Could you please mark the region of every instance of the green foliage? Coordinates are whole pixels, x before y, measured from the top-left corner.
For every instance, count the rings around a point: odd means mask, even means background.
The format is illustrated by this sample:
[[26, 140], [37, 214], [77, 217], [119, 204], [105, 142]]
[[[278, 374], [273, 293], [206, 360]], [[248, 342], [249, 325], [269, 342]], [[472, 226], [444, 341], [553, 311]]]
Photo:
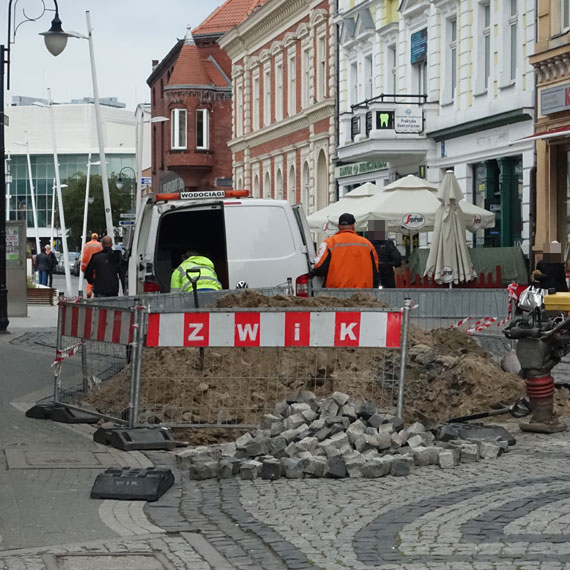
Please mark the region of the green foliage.
[[[87, 178], [85, 174], [78, 173], [65, 181], [67, 188], [62, 188], [62, 195], [66, 226], [68, 231], [68, 242], [70, 249], [79, 248], [81, 244], [85, 198], [85, 193]], [[102, 187], [102, 179], [100, 175], [91, 175], [90, 182], [89, 194], [93, 199], [93, 203], [88, 206], [87, 231], [87, 241], [93, 231], [103, 237], [106, 233], [106, 228]], [[109, 179], [109, 184], [113, 225], [116, 229], [119, 223], [120, 214], [131, 210], [134, 182], [131, 178], [123, 178], [124, 187], [119, 191], [116, 187], [116, 177], [114, 173]], [[59, 214], [56, 210], [56, 224], [59, 228]]]

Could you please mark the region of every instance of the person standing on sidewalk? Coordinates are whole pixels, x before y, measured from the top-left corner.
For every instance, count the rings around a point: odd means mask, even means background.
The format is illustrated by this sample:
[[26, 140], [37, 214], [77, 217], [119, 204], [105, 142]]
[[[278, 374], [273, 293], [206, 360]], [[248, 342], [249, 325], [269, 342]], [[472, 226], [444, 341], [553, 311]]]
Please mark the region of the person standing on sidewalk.
[[51, 261], [44, 249], [36, 257], [36, 268], [38, 272], [38, 281], [40, 285], [47, 286], [48, 279], [48, 275]]
[[57, 258], [53, 252], [49, 244], [45, 246], [45, 252], [49, 259], [49, 267], [47, 279], [47, 284], [50, 289], [53, 285], [53, 274], [58, 263]]
[[93, 293], [95, 297], [114, 297], [119, 295], [119, 281], [124, 295], [126, 290], [125, 273], [122, 261], [121, 252], [112, 249], [113, 242], [111, 236], [105, 236], [102, 240], [102, 249], [100, 252], [93, 254], [85, 272], [85, 277], [89, 284], [93, 285]]
[[[98, 233], [92, 233], [90, 241], [86, 243], [83, 249], [81, 259], [80, 270], [85, 274], [87, 267], [89, 264], [91, 259], [94, 254], [100, 252], [103, 248], [102, 244], [98, 240]], [[93, 295], [93, 286], [88, 282], [86, 289], [86, 297], [89, 298]]]

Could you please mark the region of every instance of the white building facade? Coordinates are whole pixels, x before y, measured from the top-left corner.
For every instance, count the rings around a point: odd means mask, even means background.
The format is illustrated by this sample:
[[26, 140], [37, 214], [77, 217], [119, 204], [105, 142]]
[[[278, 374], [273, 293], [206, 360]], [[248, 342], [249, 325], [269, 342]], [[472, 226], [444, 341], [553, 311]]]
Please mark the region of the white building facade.
[[496, 228], [478, 232], [474, 241], [476, 246], [521, 246], [528, 253], [531, 219], [530, 210], [531, 171], [534, 165], [534, 143], [519, 140], [533, 133], [534, 103], [534, 74], [527, 58], [534, 50], [535, 25], [535, 0], [340, 0], [336, 20], [339, 27], [339, 123], [336, 175], [340, 195], [367, 181], [382, 186], [406, 174], [414, 174], [438, 183], [447, 169], [453, 169], [468, 200], [496, 212]]
[[[50, 237], [54, 180], [55, 174], [52, 139], [48, 108], [29, 105], [19, 105], [6, 108], [10, 123], [6, 130], [7, 178], [9, 199], [7, 216], [9, 220], [25, 220], [27, 224], [27, 237], [31, 243], [36, 237], [34, 226], [30, 187], [30, 177], [28, 169], [25, 143], [28, 141], [37, 214], [39, 236], [43, 243]], [[79, 173], [86, 174], [89, 154], [93, 163], [99, 160], [99, 153], [94, 104], [62, 104], [53, 106], [58, 158], [61, 182]], [[108, 176], [118, 175], [122, 168], [127, 167], [121, 175], [133, 178], [137, 169], [136, 159], [136, 120], [134, 112], [114, 107], [101, 106]], [[150, 165], [150, 131], [148, 122], [139, 119], [144, 143], [142, 147], [143, 169]], [[98, 166], [91, 166], [91, 174], [100, 174]], [[111, 186], [111, 192], [117, 190]]]

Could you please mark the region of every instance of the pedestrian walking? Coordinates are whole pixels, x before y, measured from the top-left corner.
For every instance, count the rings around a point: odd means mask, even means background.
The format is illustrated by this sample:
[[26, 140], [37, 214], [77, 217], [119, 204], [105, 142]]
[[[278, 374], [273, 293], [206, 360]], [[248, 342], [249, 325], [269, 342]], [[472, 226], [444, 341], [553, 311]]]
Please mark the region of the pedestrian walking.
[[[80, 270], [85, 274], [87, 267], [88, 266], [92, 256], [96, 253], [100, 252], [103, 248], [102, 244], [98, 241], [98, 237], [99, 237], [97, 233], [92, 233], [90, 241], [86, 243], [84, 247], [81, 255], [81, 259]], [[93, 295], [93, 286], [88, 282], [86, 289], [86, 297], [89, 298]]]
[[92, 285], [92, 290], [95, 297], [114, 297], [119, 295], [119, 283], [121, 284], [123, 295], [126, 291], [125, 272], [120, 251], [112, 249], [113, 242], [111, 236], [104, 236], [101, 243], [102, 250], [92, 255], [85, 272], [85, 277], [88, 283]]
[[50, 258], [47, 254], [43, 248], [41, 252], [36, 257], [36, 266], [38, 273], [38, 281], [40, 285], [47, 286], [48, 280], [48, 274], [50, 267], [51, 262]]
[[49, 259], [49, 267], [47, 279], [48, 280], [47, 284], [50, 289], [53, 285], [53, 275], [55, 270], [58, 263], [57, 258], [53, 252], [51, 247], [49, 244], [45, 246], [45, 252]]
[[213, 291], [221, 290], [222, 286], [217, 277], [214, 264], [208, 257], [200, 255], [198, 252], [190, 250], [184, 253], [182, 262], [171, 274], [170, 292], [185, 292], [192, 291], [192, 281], [194, 281], [196, 286], [196, 290], [209, 291]]
[[355, 219], [351, 213], [345, 213], [340, 216], [338, 224], [339, 231], [321, 244], [311, 275], [324, 276], [323, 287], [332, 288], [370, 288], [379, 286], [378, 257], [375, 248], [369, 240], [356, 234], [354, 229]]
[[378, 266], [380, 278], [380, 285], [384, 288], [396, 288], [394, 268], [400, 267], [402, 262], [402, 256], [393, 241], [388, 238], [385, 221], [369, 221], [369, 229], [366, 236], [372, 243], [376, 251], [378, 258]]

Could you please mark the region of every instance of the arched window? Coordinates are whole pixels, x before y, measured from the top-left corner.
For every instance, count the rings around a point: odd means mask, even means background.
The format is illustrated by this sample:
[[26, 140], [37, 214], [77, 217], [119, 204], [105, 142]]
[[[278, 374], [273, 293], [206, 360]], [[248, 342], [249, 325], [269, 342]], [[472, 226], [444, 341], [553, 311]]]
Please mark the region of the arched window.
[[296, 190], [296, 179], [295, 166], [291, 163], [289, 170], [288, 178], [287, 183], [287, 198], [288, 202], [293, 205], [297, 203]]
[[256, 174], [254, 178], [253, 191], [253, 197], [255, 198], [259, 198], [260, 196], [260, 183], [259, 176]]
[[270, 173], [266, 172], [264, 180], [264, 185], [263, 190], [264, 198], [270, 198], [272, 197], [271, 184], [271, 180]]
[[308, 214], [312, 213], [313, 210], [311, 202], [311, 196], [309, 184], [310, 184], [309, 164], [306, 160], [303, 165], [302, 186], [302, 192], [301, 194], [302, 198], [302, 202], [306, 213]]
[[282, 169], [278, 169], [276, 174], [275, 189], [275, 198], [279, 200], [283, 200], [283, 182], [281, 170]]
[[317, 162], [317, 184], [316, 209], [319, 210], [327, 206], [329, 201], [329, 175], [326, 154], [324, 150], [321, 150]]

